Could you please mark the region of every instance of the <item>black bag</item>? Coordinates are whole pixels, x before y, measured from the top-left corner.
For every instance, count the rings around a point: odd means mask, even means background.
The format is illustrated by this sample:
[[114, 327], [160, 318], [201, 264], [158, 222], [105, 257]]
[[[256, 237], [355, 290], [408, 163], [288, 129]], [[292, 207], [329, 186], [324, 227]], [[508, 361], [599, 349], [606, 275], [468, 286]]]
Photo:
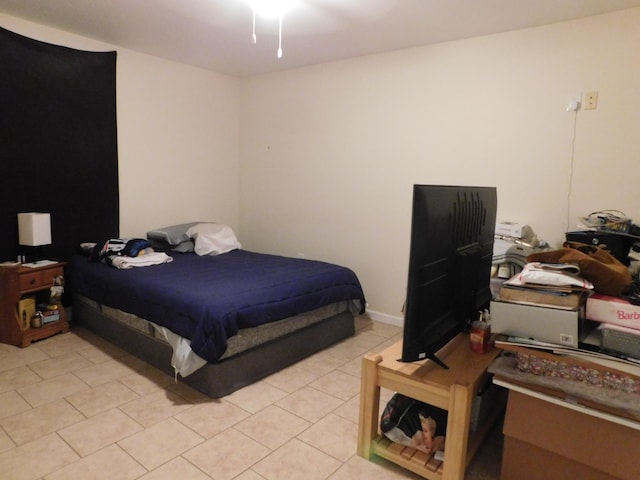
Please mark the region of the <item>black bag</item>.
[[387, 404], [381, 416], [380, 427], [384, 435], [394, 442], [429, 453], [444, 449], [447, 419], [447, 411], [424, 403], [398, 393], [396, 393]]

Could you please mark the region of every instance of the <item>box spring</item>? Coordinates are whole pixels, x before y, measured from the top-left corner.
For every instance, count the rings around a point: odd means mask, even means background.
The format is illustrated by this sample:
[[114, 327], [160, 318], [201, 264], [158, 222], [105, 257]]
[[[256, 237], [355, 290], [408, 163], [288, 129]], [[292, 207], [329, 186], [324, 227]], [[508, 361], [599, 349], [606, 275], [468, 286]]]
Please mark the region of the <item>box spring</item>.
[[[209, 363], [190, 375], [181, 379], [184, 383], [205, 394], [215, 398], [224, 396], [280, 370], [354, 334], [354, 322], [353, 315], [345, 302], [345, 309], [340, 312], [330, 311], [328, 317], [320, 319], [301, 316], [293, 317], [299, 328], [272, 339], [263, 330], [256, 345], [251, 346], [246, 337], [252, 338], [246, 330], [238, 334], [239, 342], [230, 342], [230, 351], [235, 352], [216, 363]], [[171, 365], [172, 349], [147, 320], [102, 306], [90, 299], [75, 294], [73, 301], [72, 322], [83, 326], [135, 356], [173, 376], [175, 371]], [[274, 322], [274, 328], [282, 334], [285, 321]], [[130, 321], [122, 322], [122, 316], [130, 317]]]

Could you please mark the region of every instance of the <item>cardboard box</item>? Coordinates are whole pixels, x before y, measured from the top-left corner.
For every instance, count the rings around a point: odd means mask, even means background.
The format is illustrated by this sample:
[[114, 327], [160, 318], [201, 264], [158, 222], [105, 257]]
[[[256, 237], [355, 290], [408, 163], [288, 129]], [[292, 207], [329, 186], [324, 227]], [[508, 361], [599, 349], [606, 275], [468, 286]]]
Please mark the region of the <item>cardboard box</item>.
[[579, 330], [583, 309], [565, 309], [536, 306], [500, 301], [492, 301], [490, 307], [492, 332], [531, 339], [538, 341], [570, 346], [578, 348], [579, 340]]
[[563, 480], [574, 479], [597, 480], [638, 480], [638, 455], [640, 448], [640, 431], [511, 390], [509, 396], [503, 430], [504, 442], [501, 480]]
[[601, 471], [595, 471], [588, 467], [561, 456], [552, 453], [512, 437], [504, 437], [501, 480], [619, 480]]
[[629, 328], [640, 329], [640, 306], [632, 304], [626, 300], [621, 298], [594, 293], [587, 299], [586, 306], [586, 319], [613, 324]]
[[521, 285], [514, 285], [506, 281], [499, 290], [499, 300], [513, 303], [517, 303], [555, 308], [565, 308], [574, 309], [583, 308], [590, 293], [585, 291], [566, 292], [552, 289], [536, 288], [531, 288]]

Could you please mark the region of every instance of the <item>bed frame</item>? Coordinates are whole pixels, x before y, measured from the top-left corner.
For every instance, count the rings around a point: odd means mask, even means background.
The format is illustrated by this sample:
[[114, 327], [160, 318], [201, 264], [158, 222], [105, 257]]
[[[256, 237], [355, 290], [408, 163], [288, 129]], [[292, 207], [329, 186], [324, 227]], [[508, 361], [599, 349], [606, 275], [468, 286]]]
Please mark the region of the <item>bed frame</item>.
[[[338, 342], [353, 335], [355, 330], [353, 313], [346, 310], [271, 341], [244, 351], [224, 359], [216, 363], [209, 363], [190, 375], [181, 379], [184, 383], [209, 396], [216, 398], [224, 396], [280, 370]], [[117, 346], [172, 376], [174, 371], [171, 365], [172, 349], [169, 344], [155, 337], [121, 322], [113, 318], [98, 306], [74, 298], [72, 313], [73, 322], [81, 325]]]

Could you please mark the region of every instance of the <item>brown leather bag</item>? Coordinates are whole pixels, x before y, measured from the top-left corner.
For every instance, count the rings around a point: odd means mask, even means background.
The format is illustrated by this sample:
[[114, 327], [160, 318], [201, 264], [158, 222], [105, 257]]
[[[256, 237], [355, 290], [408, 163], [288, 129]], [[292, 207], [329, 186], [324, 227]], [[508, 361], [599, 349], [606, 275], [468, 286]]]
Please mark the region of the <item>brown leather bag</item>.
[[592, 282], [596, 292], [607, 295], [618, 296], [628, 291], [632, 282], [632, 278], [628, 268], [613, 256], [605, 247], [567, 241], [560, 250], [534, 253], [527, 257], [527, 262], [560, 263], [576, 264], [580, 269], [580, 276]]

